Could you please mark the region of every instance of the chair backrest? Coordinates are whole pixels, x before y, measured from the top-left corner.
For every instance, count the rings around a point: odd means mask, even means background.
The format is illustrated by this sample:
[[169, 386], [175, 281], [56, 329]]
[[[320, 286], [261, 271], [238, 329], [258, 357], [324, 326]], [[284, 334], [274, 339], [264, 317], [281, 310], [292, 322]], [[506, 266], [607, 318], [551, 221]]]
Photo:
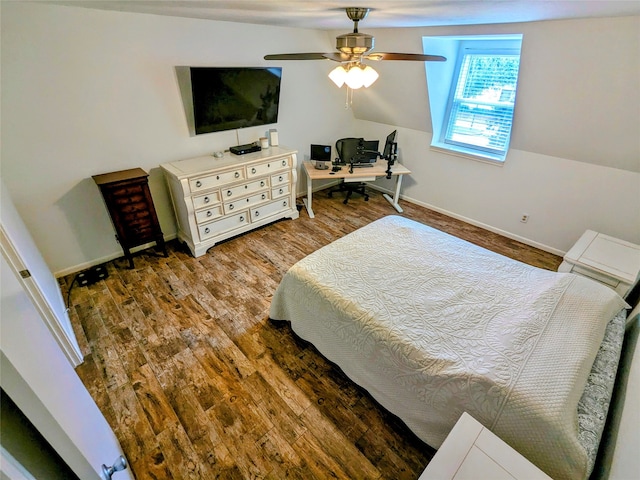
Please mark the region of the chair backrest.
[[343, 138], [336, 141], [336, 151], [338, 155], [339, 159], [341, 163], [350, 163], [357, 155], [357, 148], [363, 140], [362, 138], [347, 137], [349, 138]]

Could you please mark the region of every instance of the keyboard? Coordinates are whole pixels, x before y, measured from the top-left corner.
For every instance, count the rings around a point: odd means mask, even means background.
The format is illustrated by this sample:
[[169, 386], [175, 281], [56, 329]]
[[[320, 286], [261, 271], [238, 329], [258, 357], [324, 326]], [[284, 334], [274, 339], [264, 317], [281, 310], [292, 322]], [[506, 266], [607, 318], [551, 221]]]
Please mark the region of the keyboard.
[[373, 167], [374, 165], [375, 164], [369, 163], [362, 163], [358, 164], [354, 163], [353, 166], [355, 168], [364, 168]]

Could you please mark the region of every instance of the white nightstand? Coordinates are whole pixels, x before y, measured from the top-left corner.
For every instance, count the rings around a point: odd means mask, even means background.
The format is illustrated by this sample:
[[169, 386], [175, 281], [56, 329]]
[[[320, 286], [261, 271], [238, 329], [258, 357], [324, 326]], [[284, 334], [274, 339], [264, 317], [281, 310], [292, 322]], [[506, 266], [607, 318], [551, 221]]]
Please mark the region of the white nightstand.
[[504, 480], [551, 480], [551, 478], [519, 453], [465, 412], [460, 418], [418, 480], [474, 480], [481, 479]]
[[640, 246], [599, 233], [588, 229], [567, 253], [558, 269], [559, 272], [571, 272], [591, 278], [612, 288], [624, 298], [638, 281], [640, 277]]

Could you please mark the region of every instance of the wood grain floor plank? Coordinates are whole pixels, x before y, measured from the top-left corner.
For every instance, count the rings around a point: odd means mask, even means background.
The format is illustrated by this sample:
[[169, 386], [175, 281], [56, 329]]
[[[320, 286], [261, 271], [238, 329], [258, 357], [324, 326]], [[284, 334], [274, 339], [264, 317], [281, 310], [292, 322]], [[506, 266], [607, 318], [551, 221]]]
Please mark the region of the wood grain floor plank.
[[[379, 218], [396, 213], [379, 193], [372, 190], [369, 203], [355, 197], [345, 206], [337, 195], [331, 200], [321, 191], [314, 198], [316, 218], [310, 219], [303, 209], [299, 219], [278, 221], [216, 245], [197, 260], [178, 242], [169, 242], [167, 259], [151, 249], [136, 253], [134, 270], [123, 257], [107, 263], [108, 279], [80, 288], [72, 275], [58, 280], [64, 296], [70, 300], [70, 317], [86, 358], [76, 371], [117, 435], [137, 479], [238, 479], [257, 478], [280, 479], [416, 479], [434, 453], [399, 421], [309, 344], [296, 336], [287, 322], [274, 322], [267, 319], [271, 298], [283, 275], [293, 264], [319, 248]], [[555, 270], [563, 259], [422, 207], [403, 202], [403, 215], [534, 266]]]
[[324, 451], [330, 454], [331, 456], [349, 476], [349, 478], [376, 479], [380, 477], [381, 473], [359, 450], [348, 438], [343, 432], [344, 424], [342, 429], [338, 429], [334, 423], [329, 418], [324, 416], [321, 411], [314, 406], [306, 410], [300, 417], [309, 432], [313, 435]]
[[157, 435], [173, 424], [179, 422], [176, 412], [166, 396], [157, 378], [149, 365], [141, 365], [137, 370], [131, 372], [131, 383], [141, 406], [154, 433]]
[[126, 453], [128, 459], [132, 462], [137, 460], [145, 456], [150, 452], [157, 448], [159, 436], [155, 435], [151, 426], [131, 384], [128, 383], [121, 386], [114, 388], [108, 390], [110, 402], [113, 408], [115, 416], [116, 428], [114, 429], [123, 449]]

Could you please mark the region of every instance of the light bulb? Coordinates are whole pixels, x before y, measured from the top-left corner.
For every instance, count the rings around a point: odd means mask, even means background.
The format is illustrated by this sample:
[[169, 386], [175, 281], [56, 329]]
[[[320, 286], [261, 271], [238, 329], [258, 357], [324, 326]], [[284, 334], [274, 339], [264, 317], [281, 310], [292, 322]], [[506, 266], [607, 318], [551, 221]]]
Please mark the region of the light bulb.
[[364, 84], [365, 78], [363, 70], [358, 66], [352, 66], [347, 73], [345, 84], [352, 89], [357, 89], [361, 88]]
[[368, 66], [366, 66], [363, 71], [363, 75], [364, 79], [363, 85], [366, 89], [367, 88], [371, 85], [378, 79], [379, 75], [372, 67]]
[[335, 84], [340, 89], [345, 82], [347, 76], [347, 72], [343, 66], [338, 66], [329, 73], [329, 77]]

